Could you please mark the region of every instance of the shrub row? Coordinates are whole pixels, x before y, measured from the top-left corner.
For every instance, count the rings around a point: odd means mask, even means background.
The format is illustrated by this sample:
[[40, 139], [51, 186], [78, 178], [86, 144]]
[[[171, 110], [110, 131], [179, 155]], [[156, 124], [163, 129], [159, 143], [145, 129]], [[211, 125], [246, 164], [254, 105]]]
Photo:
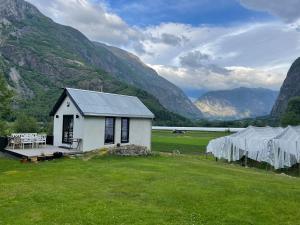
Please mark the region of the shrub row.
[[0, 137], [0, 150], [4, 150], [8, 143], [8, 141], [7, 137]]

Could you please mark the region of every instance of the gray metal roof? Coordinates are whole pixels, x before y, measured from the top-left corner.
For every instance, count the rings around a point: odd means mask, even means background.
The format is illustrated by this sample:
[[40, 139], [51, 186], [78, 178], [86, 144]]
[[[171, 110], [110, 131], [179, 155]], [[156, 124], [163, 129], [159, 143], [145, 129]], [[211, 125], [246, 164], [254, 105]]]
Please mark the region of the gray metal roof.
[[77, 89], [69, 88], [65, 88], [68, 95], [74, 102], [81, 113], [85, 116], [107, 116], [143, 118], [154, 118], [154, 114], [135, 96], [130, 96], [99, 92]]

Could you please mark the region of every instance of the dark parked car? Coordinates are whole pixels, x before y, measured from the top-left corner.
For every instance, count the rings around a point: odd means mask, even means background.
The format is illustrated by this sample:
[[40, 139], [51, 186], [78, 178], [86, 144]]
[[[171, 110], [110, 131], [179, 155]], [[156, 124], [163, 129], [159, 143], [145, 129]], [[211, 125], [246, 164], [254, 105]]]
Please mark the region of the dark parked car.
[[186, 131], [179, 130], [175, 130], [171, 133], [176, 134], [184, 134], [185, 132]]

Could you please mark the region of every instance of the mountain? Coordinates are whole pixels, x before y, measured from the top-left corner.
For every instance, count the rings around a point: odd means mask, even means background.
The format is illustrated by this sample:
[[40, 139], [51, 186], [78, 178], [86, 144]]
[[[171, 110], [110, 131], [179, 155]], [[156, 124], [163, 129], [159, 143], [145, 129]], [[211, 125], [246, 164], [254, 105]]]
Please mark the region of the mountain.
[[[194, 110], [187, 98], [178, 88], [160, 77], [151, 69], [147, 67], [136, 57], [119, 49], [91, 42], [80, 32], [70, 27], [57, 24], [47, 17], [40, 13], [36, 7], [22, 0], [0, 0], [0, 70], [5, 77], [8, 83], [17, 93], [16, 105], [18, 109], [44, 120], [64, 86], [95, 90], [104, 90], [105, 92], [118, 93], [138, 96], [157, 116], [157, 121], [167, 125], [174, 122], [184, 124], [190, 121], [175, 113], [191, 117], [196, 115], [198, 111]], [[156, 89], [156, 96], [146, 89], [145, 85]], [[164, 81], [165, 87], [160, 86], [151, 80]], [[148, 82], [142, 86], [140, 80]], [[152, 75], [143, 74], [150, 70]]]
[[202, 112], [206, 118], [217, 119], [224, 119], [228, 120], [233, 119], [252, 118], [269, 114], [279, 92], [261, 88], [246, 88], [242, 87], [230, 90], [212, 91], [205, 94], [198, 99], [195, 104]]
[[177, 113], [181, 115], [189, 118], [198, 119], [202, 117], [201, 113], [194, 105], [184, 93], [183, 91], [176, 86], [157, 74], [157, 72], [143, 63], [138, 57], [128, 52], [118, 48], [100, 43], [95, 42], [95, 44], [103, 56], [101, 60], [101, 67], [112, 74], [117, 78], [126, 83], [137, 87], [141, 89], [146, 91], [156, 97], [164, 107], [173, 112]]
[[278, 118], [286, 111], [289, 100], [294, 97], [299, 96], [300, 96], [300, 58], [299, 58], [295, 60], [295, 61], [292, 65], [287, 74], [287, 76], [280, 90], [280, 91], [279, 95], [273, 107], [271, 114], [272, 117]]

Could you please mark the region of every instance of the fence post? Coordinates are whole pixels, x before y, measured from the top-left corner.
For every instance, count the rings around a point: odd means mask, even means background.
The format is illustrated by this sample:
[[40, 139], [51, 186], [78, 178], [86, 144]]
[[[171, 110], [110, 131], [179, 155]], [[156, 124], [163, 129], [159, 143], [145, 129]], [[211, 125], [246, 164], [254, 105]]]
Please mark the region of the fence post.
[[248, 155], [247, 146], [247, 142], [245, 138], [245, 167], [247, 168]]
[[[296, 140], [296, 150], [297, 156], [299, 159], [298, 152], [298, 143]], [[300, 177], [300, 160], [298, 163], [298, 174]]]
[[234, 150], [233, 144], [231, 144], [230, 153], [229, 162], [230, 164], [233, 160], [233, 148]]

